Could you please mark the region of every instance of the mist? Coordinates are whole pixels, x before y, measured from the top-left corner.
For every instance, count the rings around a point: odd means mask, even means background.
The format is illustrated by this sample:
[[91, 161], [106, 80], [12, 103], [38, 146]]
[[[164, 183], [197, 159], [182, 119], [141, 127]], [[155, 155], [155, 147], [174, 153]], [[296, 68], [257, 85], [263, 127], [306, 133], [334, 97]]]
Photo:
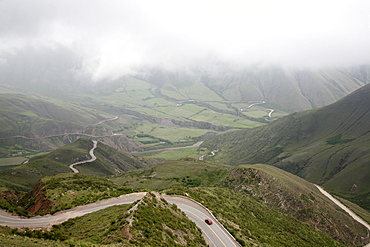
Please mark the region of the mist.
[[[275, 64], [286, 67], [308, 67], [347, 66], [370, 63], [370, 3], [365, 0], [320, 1], [264, 0], [207, 0], [195, 1], [159, 0], [155, 1], [145, 0], [112, 0], [108, 1], [86, 0], [75, 1], [67, 0], [50, 1], [44, 0], [1, 0], [0, 5], [0, 67], [14, 67], [20, 61], [27, 61], [31, 64], [47, 61], [51, 71], [66, 70], [75, 75], [97, 81], [107, 79], [115, 79], [128, 74], [137, 74], [145, 68], [157, 67], [170, 70], [201, 67], [214, 62], [221, 62], [244, 66], [251, 64]], [[49, 62], [61, 58], [62, 62]]]

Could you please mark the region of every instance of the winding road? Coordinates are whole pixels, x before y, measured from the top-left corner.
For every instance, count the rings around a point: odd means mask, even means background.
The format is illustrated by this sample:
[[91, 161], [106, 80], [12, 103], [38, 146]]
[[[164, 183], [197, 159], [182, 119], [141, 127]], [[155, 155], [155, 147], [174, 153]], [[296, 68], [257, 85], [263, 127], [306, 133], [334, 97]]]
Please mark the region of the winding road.
[[[53, 225], [60, 224], [68, 219], [78, 217], [88, 213], [94, 212], [114, 205], [129, 204], [141, 199], [146, 195], [146, 192], [141, 192], [119, 196], [121, 197], [112, 198], [94, 203], [76, 207], [65, 211], [59, 212], [53, 215], [41, 216], [30, 218], [26, 218], [13, 215], [3, 210], [0, 210], [0, 225], [7, 226], [14, 228], [20, 228], [24, 227], [35, 228], [49, 228]], [[228, 247], [231, 246], [240, 246], [233, 237], [217, 220], [209, 210], [199, 203], [189, 198], [180, 196], [176, 196], [162, 195], [163, 198], [170, 203], [175, 204], [201, 229], [204, 237], [208, 245], [217, 247], [222, 246]], [[359, 217], [349, 209], [323, 189], [319, 186], [315, 185], [323, 195], [327, 197], [353, 217], [357, 221], [370, 230], [370, 225]], [[214, 223], [210, 226], [203, 221], [207, 218], [211, 219]], [[370, 247], [370, 243], [365, 246]]]
[[[240, 246], [234, 238], [217, 220], [210, 211], [199, 203], [188, 198], [179, 196], [161, 196], [170, 203], [175, 204], [186, 214], [188, 218], [194, 222], [202, 231], [204, 237], [208, 245], [218, 247], [218, 246], [231, 247], [235, 246], [236, 247]], [[203, 221], [208, 218], [213, 221], [213, 225], [208, 225]]]
[[3, 210], [0, 210], [0, 225], [7, 226], [14, 228], [21, 228], [25, 227], [34, 228], [47, 228], [53, 225], [60, 224], [65, 221], [69, 219], [77, 217], [109, 207], [114, 205], [129, 204], [141, 199], [147, 192], [142, 192], [140, 193], [135, 193], [119, 196], [121, 197], [112, 198], [101, 201], [94, 203], [76, 207], [65, 211], [59, 212], [53, 215], [38, 216], [31, 218], [26, 218], [13, 215]]
[[69, 166], [70, 169], [75, 173], [79, 173], [79, 169], [78, 171], [74, 166], [80, 164], [92, 162], [96, 160], [96, 156], [94, 154], [94, 150], [96, 149], [97, 145], [97, 141], [95, 140], [91, 141], [93, 142], [93, 147], [89, 152], [89, 153], [91, 157], [91, 159], [87, 160], [74, 163], [70, 165]]
[[[14, 228], [22, 228], [26, 227], [31, 228], [51, 228], [52, 225], [60, 224], [69, 219], [77, 217], [106, 208], [113, 205], [130, 204], [143, 198], [147, 192], [142, 192], [138, 193], [134, 193], [120, 196], [121, 197], [112, 198], [94, 203], [76, 207], [65, 211], [59, 212], [53, 215], [41, 216], [30, 218], [26, 218], [13, 215], [3, 210], [0, 210], [0, 225], [7, 226]], [[199, 203], [186, 197], [164, 195], [161, 197], [170, 203], [175, 204], [202, 230], [202, 233], [206, 241], [209, 246], [218, 247], [240, 246], [233, 237], [217, 220], [210, 212], [210, 211]], [[211, 219], [214, 223], [210, 226], [203, 221], [207, 218]]]
[[[257, 102], [249, 105], [247, 108], [248, 109], [256, 105], [261, 104], [265, 104], [266, 102], [264, 101], [260, 101], [262, 102]], [[269, 112], [268, 115], [269, 118], [272, 118], [272, 113], [276, 110], [272, 109], [264, 109], [267, 110]], [[266, 119], [264, 120], [268, 121], [270, 120]], [[242, 108], [241, 111], [243, 110]]]

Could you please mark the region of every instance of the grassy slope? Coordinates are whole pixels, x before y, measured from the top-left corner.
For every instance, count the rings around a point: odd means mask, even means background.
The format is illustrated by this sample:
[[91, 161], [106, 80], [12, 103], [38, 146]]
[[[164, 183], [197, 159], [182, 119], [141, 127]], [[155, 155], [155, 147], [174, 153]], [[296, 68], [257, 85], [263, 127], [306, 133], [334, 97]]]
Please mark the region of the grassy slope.
[[225, 176], [230, 166], [226, 166], [222, 164], [199, 161], [192, 158], [186, 158], [178, 160], [170, 160], [142, 169], [135, 171], [131, 171], [121, 175], [110, 178], [115, 182], [119, 184], [137, 189], [141, 189], [145, 191], [157, 190], [161, 190], [179, 186], [186, 186], [195, 187], [201, 185], [215, 186], [220, 183], [221, 178]]
[[[259, 203], [252, 198], [235, 192], [234, 190], [223, 188], [195, 188], [182, 190], [182, 192], [187, 194], [196, 200], [201, 202], [213, 212], [213, 213], [220, 221], [236, 238], [244, 246], [330, 246], [344, 246], [336, 241], [288, 215], [279, 212], [261, 203]], [[181, 192], [178, 189], [176, 193]]]
[[28, 247], [32, 247], [36, 246], [41, 247], [67, 247], [72, 246], [68, 243], [60, 242], [49, 240], [39, 239], [23, 236], [16, 235], [8, 233], [4, 234], [5, 233], [0, 233], [0, 241], [3, 247], [12, 247], [17, 246]]
[[[220, 164], [188, 159], [169, 161], [135, 171], [131, 171], [111, 179], [122, 185], [145, 190], [160, 190], [178, 194], [186, 194], [207, 206], [241, 243], [248, 245], [256, 244], [260, 246], [342, 246], [336, 241], [308, 226], [309, 223], [347, 246], [352, 246], [362, 243], [359, 239], [367, 233], [340, 210], [336, 209], [309, 183], [291, 174], [282, 171], [276, 168], [263, 165], [246, 167], [242, 166], [234, 168]], [[150, 245], [146, 241], [154, 239], [165, 243], [171, 239], [176, 239], [173, 234], [177, 234], [179, 227], [184, 227], [183, 232], [190, 231], [189, 223], [184, 224], [185, 220], [173, 207], [169, 208], [162, 202], [150, 197], [134, 214], [134, 223], [127, 232], [127, 206], [122, 206], [110, 208], [75, 219], [68, 221], [61, 226], [55, 228], [54, 233], [60, 231], [65, 235], [57, 234], [52, 236], [68, 235], [66, 242], [75, 243], [104, 244], [125, 243], [129, 245]], [[76, 174], [67, 174], [43, 179], [48, 200], [55, 202], [56, 207], [79, 205], [73, 203], [78, 202], [87, 203], [87, 199], [94, 200], [100, 196], [113, 196], [106, 193], [113, 193], [116, 185], [104, 179], [84, 177]], [[189, 242], [196, 235], [190, 234], [190, 240], [182, 234], [178, 234], [184, 238], [178, 242], [184, 243], [184, 239]], [[285, 211], [277, 206], [281, 204], [285, 205]], [[296, 214], [292, 213], [288, 208], [296, 210]], [[276, 198], [282, 199], [278, 204]], [[319, 229], [326, 226], [326, 230]], [[299, 222], [297, 218], [305, 222]], [[291, 213], [294, 217], [287, 215]]]
[[[73, 163], [76, 162], [90, 159], [89, 152], [93, 145], [90, 139], [81, 138], [74, 142], [47, 154], [34, 157], [28, 163], [9, 169], [1, 170], [0, 174], [2, 190], [11, 189], [17, 189], [23, 191], [29, 191], [36, 183], [40, 179], [47, 176], [53, 176], [62, 173], [70, 173], [72, 172], [68, 166]], [[88, 175], [101, 176], [117, 174], [122, 172], [147, 166], [159, 161], [155, 159], [139, 157], [118, 150], [98, 142], [98, 146], [94, 153], [98, 157], [95, 162], [78, 165], [75, 167], [83, 174]]]
[[[26, 244], [33, 243], [40, 243], [40, 246], [71, 246], [177, 246], [207, 246], [200, 231], [193, 222], [188, 219], [176, 206], [170, 205], [164, 200], [157, 199], [154, 194], [148, 194], [141, 202], [137, 204], [137, 209], [129, 211], [136, 203], [129, 205], [122, 205], [110, 207], [105, 209], [66, 221], [60, 225], [54, 226], [52, 230], [47, 234], [41, 231], [29, 231], [23, 232], [2, 227], [0, 227], [0, 232], [4, 232], [0, 237], [7, 237], [6, 246], [18, 243], [21, 239], [25, 242], [23, 246], [33, 246]], [[47, 241], [38, 240], [37, 237], [62, 241], [57, 245], [57, 242]], [[22, 238], [16, 235], [36, 237], [37, 238]]]
[[305, 178], [310, 181], [323, 185], [329, 190], [347, 198], [355, 200], [362, 206], [369, 208], [370, 179], [368, 171], [367, 162], [370, 158], [370, 154], [368, 149], [370, 137], [369, 123], [370, 119], [370, 112], [368, 107], [370, 100], [368, 96], [370, 92], [370, 85], [366, 85], [352, 94], [333, 104], [322, 108], [303, 112], [295, 113], [260, 128], [231, 132], [211, 138], [205, 145], [212, 148], [223, 150], [215, 156], [216, 160], [235, 165], [245, 163], [266, 163], [273, 164]]
[[[38, 183], [42, 186], [35, 186], [34, 190], [30, 191], [22, 200], [24, 207], [34, 215], [50, 214], [78, 206], [91, 203], [108, 198], [120, 196], [120, 195], [134, 192], [132, 189], [120, 186], [105, 178], [84, 176], [79, 174], [61, 174], [56, 176], [44, 178]], [[48, 207], [43, 207], [46, 200], [52, 203]], [[41, 198], [41, 205], [40, 211], [38, 209], [40, 202]]]
[[147, 158], [135, 155], [118, 150], [111, 147], [102, 143], [98, 142], [97, 148], [96, 148], [94, 153], [97, 158], [94, 162], [82, 164], [75, 167], [79, 170], [81, 174], [92, 176], [99, 176], [114, 175], [122, 173], [131, 170], [133, 170], [145, 167], [161, 161], [161, 159]]
[[69, 164], [79, 161], [89, 159], [89, 151], [93, 146], [92, 142], [88, 139], [81, 138], [75, 142], [67, 145], [61, 148], [47, 154], [34, 157], [27, 163], [10, 169], [2, 170], [0, 173], [2, 190], [9, 189], [15, 189], [23, 191], [29, 191], [37, 182], [40, 179], [47, 176], [53, 176], [62, 173], [70, 173]]
[[[314, 185], [294, 175], [272, 166], [259, 164], [257, 165], [244, 165], [236, 167], [224, 180], [224, 185], [237, 191], [242, 194], [250, 196], [263, 203], [279, 211], [290, 215], [339, 241], [348, 245], [356, 243], [361, 243], [363, 237], [367, 237], [367, 232], [366, 228], [356, 222], [344, 211], [340, 210], [323, 195], [317, 189]], [[365, 240], [362, 244], [366, 243], [369, 240]], [[370, 213], [366, 213], [368, 218]]]
[[2, 94], [0, 98], [1, 114], [0, 123], [2, 127], [0, 134], [1, 137], [5, 137], [15, 135], [25, 135], [29, 137], [34, 137], [40, 135], [45, 135], [48, 131], [51, 135], [54, 130], [52, 129], [49, 131], [43, 127], [48, 127], [49, 122], [53, 120], [54, 128], [58, 127], [66, 129], [71, 128], [71, 129], [79, 127], [79, 125], [87, 125], [96, 123], [101, 120], [106, 119], [108, 115], [95, 111], [60, 101], [55, 101], [37, 98], [21, 94]]
[[[114, 182], [137, 189], [148, 190], [162, 190], [179, 194], [191, 194], [195, 191], [200, 190], [194, 199], [206, 204], [213, 210], [221, 210], [233, 197], [245, 200], [253, 199], [283, 213], [300, 220], [339, 241], [348, 245], [363, 243], [361, 237], [367, 236], [366, 229], [355, 221], [342, 211], [338, 209], [311, 184], [303, 179], [274, 167], [263, 165], [246, 167], [242, 166], [234, 168], [220, 164], [188, 159], [169, 161], [112, 178]], [[201, 194], [219, 194], [216, 199], [204, 199]], [[242, 222], [237, 224], [246, 224], [242, 215], [236, 216], [229, 216], [237, 218]], [[229, 214], [240, 210], [225, 208], [224, 212]], [[265, 233], [273, 230], [267, 228]], [[253, 235], [264, 234], [252, 232]], [[227, 225], [233, 225], [232, 221]], [[252, 223], [258, 225], [263, 223]], [[212, 190], [219, 190], [217, 193]], [[237, 202], [229, 202], [232, 204]], [[275, 215], [275, 217], [283, 217]]]
[[105, 113], [60, 101], [43, 99], [32, 96], [21, 94], [0, 94], [0, 156], [6, 157], [12, 154], [22, 153], [22, 155], [29, 154], [33, 152], [48, 151], [55, 149], [75, 140], [73, 133], [93, 132], [91, 131], [99, 132], [93, 125], [104, 119], [112, 118], [112, 116]]
[[[55, 231], [68, 232], [71, 240], [80, 240], [96, 244], [113, 244], [119, 242], [127, 246], [206, 246], [205, 242], [199, 229], [178, 209], [161, 200], [157, 199], [154, 195], [148, 195], [138, 206], [136, 210], [131, 213], [126, 212], [132, 205], [115, 206], [107, 209], [72, 220], [67, 221], [60, 226], [55, 227]], [[133, 224], [129, 226], [128, 217], [133, 217]], [[97, 227], [95, 224], [97, 218], [101, 219]]]

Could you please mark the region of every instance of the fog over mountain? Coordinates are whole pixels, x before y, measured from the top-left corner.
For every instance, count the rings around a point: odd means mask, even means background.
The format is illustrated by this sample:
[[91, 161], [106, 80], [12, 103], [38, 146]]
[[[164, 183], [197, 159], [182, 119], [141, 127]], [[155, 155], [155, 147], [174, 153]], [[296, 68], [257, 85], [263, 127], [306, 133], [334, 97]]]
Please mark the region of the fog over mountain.
[[0, 5], [0, 70], [5, 78], [8, 71], [16, 71], [22, 63], [28, 68], [26, 73], [41, 73], [39, 64], [47, 64], [42, 67], [46, 74], [62, 76], [71, 75], [94, 81], [118, 78], [123, 75], [139, 73], [143, 68], [160, 67], [171, 70], [197, 67], [220, 61], [235, 65], [235, 67], [253, 64], [274, 64], [289, 67], [299, 67], [346, 66], [370, 63], [370, 33], [369, 26], [370, 4], [367, 0], [315, 1], [229, 0], [176, 1], [170, 0], [151, 1], [147, 0], [109, 1], [87, 0], [76, 1], [66, 0], [53, 1], [39, 0], [1, 0]]

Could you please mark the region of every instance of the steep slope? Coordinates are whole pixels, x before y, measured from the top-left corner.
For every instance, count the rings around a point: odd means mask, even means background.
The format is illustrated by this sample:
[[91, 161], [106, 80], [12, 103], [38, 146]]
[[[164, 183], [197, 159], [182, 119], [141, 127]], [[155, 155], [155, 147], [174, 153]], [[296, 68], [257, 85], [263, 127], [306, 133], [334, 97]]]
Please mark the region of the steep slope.
[[[256, 165], [241, 165], [232, 170], [223, 181], [224, 186], [231, 188], [239, 193], [253, 197], [260, 202], [269, 206], [281, 212], [288, 214], [318, 230], [347, 245], [356, 244], [365, 244], [369, 242], [369, 238], [363, 238], [368, 235], [366, 228], [354, 221], [348, 214], [343, 211], [339, 211], [335, 205], [329, 202], [327, 198], [310, 183], [296, 176], [275, 167], [267, 165], [260, 164]], [[361, 232], [362, 237], [357, 234]]]
[[213, 137], [204, 144], [210, 147], [221, 150], [214, 159], [235, 165], [249, 163], [266, 163], [275, 165], [300, 176], [308, 180], [322, 185], [331, 191], [352, 200], [369, 209], [370, 177], [368, 163], [370, 159], [370, 128], [369, 124], [370, 120], [370, 85], [366, 85], [343, 99], [331, 105], [318, 109], [292, 114], [260, 128], [236, 131]]

